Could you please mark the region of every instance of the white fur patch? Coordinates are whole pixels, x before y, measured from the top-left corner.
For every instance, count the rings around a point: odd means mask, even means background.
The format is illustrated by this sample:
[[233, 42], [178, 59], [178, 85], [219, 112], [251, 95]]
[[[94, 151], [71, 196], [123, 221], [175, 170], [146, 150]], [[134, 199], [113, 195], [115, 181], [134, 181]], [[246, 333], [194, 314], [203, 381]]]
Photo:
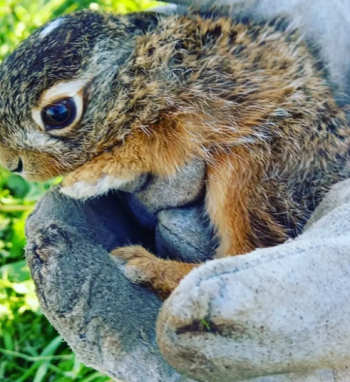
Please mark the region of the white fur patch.
[[53, 101], [67, 97], [73, 97], [79, 93], [86, 85], [90, 81], [85, 79], [76, 79], [74, 80], [65, 82], [65, 81], [57, 83], [43, 93], [41, 101], [41, 105], [46, 105]]
[[95, 183], [92, 184], [87, 182], [81, 181], [75, 183], [71, 186], [67, 187], [62, 187], [60, 191], [64, 194], [71, 197], [75, 199], [80, 199], [85, 200], [101, 195], [105, 194], [109, 191], [113, 189], [118, 189], [130, 181], [130, 179], [122, 179], [113, 177], [107, 175], [100, 179]]
[[59, 18], [48, 24], [41, 32], [39, 36], [42, 39], [49, 35], [49, 34], [62, 24], [63, 20], [62, 18]]
[[60, 142], [58, 142], [45, 133], [33, 131], [27, 133], [25, 141], [25, 147], [28, 148], [32, 148], [41, 150], [42, 149], [44, 150], [49, 148], [52, 149], [57, 149], [53, 151], [57, 151], [59, 150]]

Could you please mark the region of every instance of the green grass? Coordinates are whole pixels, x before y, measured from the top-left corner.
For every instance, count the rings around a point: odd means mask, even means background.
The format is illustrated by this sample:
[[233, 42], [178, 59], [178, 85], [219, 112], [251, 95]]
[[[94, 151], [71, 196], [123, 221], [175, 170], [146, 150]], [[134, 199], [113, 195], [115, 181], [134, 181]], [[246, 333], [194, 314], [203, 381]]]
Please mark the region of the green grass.
[[[25, 236], [24, 229], [25, 220], [40, 196], [49, 188], [51, 184], [28, 183], [18, 176], [11, 174], [0, 168], [0, 381], [13, 382], [67, 382], [71, 381], [88, 382], [108, 382], [109, 378], [82, 365], [42, 314], [24, 257]], [[0, 0], [0, 61], [13, 50], [20, 41], [28, 36], [30, 32], [50, 19], [65, 13], [69, 13], [80, 9], [89, 8], [118, 12], [135, 11], [155, 4], [147, 0], [107, 0], [93, 1], [81, 0], [77, 1], [69, 0]]]

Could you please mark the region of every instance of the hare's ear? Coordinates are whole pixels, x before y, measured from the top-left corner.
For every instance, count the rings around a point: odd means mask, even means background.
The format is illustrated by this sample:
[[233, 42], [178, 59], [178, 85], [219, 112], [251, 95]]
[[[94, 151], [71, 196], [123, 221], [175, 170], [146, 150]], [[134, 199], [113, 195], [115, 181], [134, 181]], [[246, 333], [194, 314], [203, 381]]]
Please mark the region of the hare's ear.
[[217, 5], [223, 4], [227, 3], [223, 1], [211, 0], [172, 0], [168, 1], [166, 0], [162, 0], [162, 2], [167, 3], [169, 3], [182, 6], [205, 7], [209, 7], [213, 5]]
[[150, 32], [156, 28], [158, 24], [158, 17], [156, 13], [152, 12], [143, 12], [141, 13], [136, 13], [131, 15], [130, 20], [133, 24], [133, 26], [144, 33]]

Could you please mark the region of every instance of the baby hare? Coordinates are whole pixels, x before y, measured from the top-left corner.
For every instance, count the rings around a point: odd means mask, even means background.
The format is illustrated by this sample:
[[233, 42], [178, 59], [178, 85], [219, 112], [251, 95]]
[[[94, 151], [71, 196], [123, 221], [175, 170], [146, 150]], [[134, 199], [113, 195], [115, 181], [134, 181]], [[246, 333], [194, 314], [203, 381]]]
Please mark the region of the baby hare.
[[[92, 197], [120, 187], [145, 173], [168, 177], [190, 161], [199, 160], [206, 163], [206, 209], [220, 242], [216, 257], [240, 255], [261, 247], [277, 245], [301, 232], [305, 223], [326, 192], [335, 183], [349, 176], [350, 129], [344, 112], [335, 102], [326, 72], [316, 55], [284, 19], [277, 19], [264, 23], [231, 18], [227, 7], [209, 10], [189, 10], [187, 14], [165, 15], [153, 13], [130, 14], [122, 16], [85, 11], [58, 18], [35, 32], [4, 61], [0, 68], [0, 162], [4, 167], [29, 179], [46, 180], [58, 175], [65, 176], [62, 191], [75, 198]], [[186, 274], [197, 265], [159, 259], [143, 248], [136, 246], [117, 249], [111, 253], [125, 262], [125, 273], [132, 281], [146, 283], [164, 295], [169, 294]]]

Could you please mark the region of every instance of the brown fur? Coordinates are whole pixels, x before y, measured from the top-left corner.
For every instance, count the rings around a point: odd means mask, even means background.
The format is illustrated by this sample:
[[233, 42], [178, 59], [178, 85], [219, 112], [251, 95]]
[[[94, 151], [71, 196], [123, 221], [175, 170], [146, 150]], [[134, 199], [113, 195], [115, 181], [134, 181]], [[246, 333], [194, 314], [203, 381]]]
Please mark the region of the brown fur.
[[[220, 240], [217, 257], [245, 254], [255, 248], [279, 244], [301, 232], [306, 221], [325, 193], [333, 184], [349, 175], [350, 130], [343, 110], [336, 104], [324, 70], [297, 32], [280, 20], [264, 24], [235, 21], [216, 11], [203, 14], [194, 12], [187, 15], [160, 17], [155, 28], [135, 38], [131, 56], [122, 64], [115, 81], [116, 91], [102, 125], [109, 127], [94, 144], [92, 153], [83, 164], [76, 162], [74, 171], [67, 165], [65, 188], [82, 181], [93, 184], [104, 175], [129, 180], [144, 172], [167, 176], [175, 174], [177, 169], [193, 159], [204, 160], [207, 166], [207, 182], [206, 205], [208, 214]], [[128, 276], [136, 282], [146, 282], [163, 294], [168, 294], [174, 289], [183, 276], [196, 266], [158, 259], [139, 246], [116, 249], [112, 254], [125, 261]]]
[[[292, 222], [303, 217], [303, 206], [293, 200], [292, 190], [277, 178], [265, 184], [263, 179], [272, 169], [287, 181], [290, 176], [303, 178], [312, 165], [320, 171], [327, 171], [327, 161], [337, 154], [346, 156], [349, 145], [349, 134], [344, 113], [337, 107], [323, 78], [305, 44], [299, 41], [297, 32], [287, 36], [269, 27], [256, 27], [254, 38], [250, 37], [246, 26], [233, 24], [225, 17], [216, 21], [184, 18], [168, 22], [162, 33], [139, 38], [132, 69], [136, 72], [133, 78], [129, 77], [130, 69], [126, 67], [124, 75], [135, 91], [134, 104], [150, 99], [143, 112], [146, 127], [151, 135], [134, 134], [127, 138], [123, 149], [119, 147], [110, 156], [111, 162], [104, 164], [103, 156], [94, 164], [103, 166], [97, 170], [87, 164], [66, 178], [65, 185], [103, 173], [123, 178], [130, 172], [148, 172], [171, 176], [177, 168], [192, 158], [202, 157], [208, 163], [207, 211], [220, 239], [217, 257], [247, 253], [257, 247], [284, 242], [290, 234], [274, 217], [273, 212], [281, 205]], [[192, 268], [176, 262], [160, 260], [138, 246], [116, 250], [113, 254], [128, 261], [126, 266], [134, 269], [131, 279], [148, 283], [163, 294], [169, 293]], [[208, 57], [200, 40], [189, 40], [197, 54], [183, 56], [182, 66], [195, 68], [182, 89], [170, 82], [167, 94], [152, 77], [158, 76], [153, 70], [161, 70], [175, 52], [171, 43], [174, 39], [186, 41], [185, 36], [193, 36], [196, 30], [201, 38], [217, 28], [223, 32], [210, 49], [213, 58]], [[244, 143], [244, 138], [254, 135], [258, 126], [265, 124], [268, 118], [271, 122], [268, 133], [269, 138], [256, 138], [252, 144]], [[158, 124], [148, 124], [147, 107], [160, 108]], [[245, 47], [245, 59], [234, 53], [230, 36], [237, 36], [235, 43]], [[216, 89], [220, 94], [208, 94], [207, 89], [215, 77], [225, 85]], [[338, 179], [339, 174], [330, 172], [320, 187], [327, 187]], [[283, 118], [273, 115], [276, 108], [289, 115]], [[344, 140], [330, 132], [330, 126], [337, 130]], [[276, 205], [270, 206], [269, 196], [275, 198]], [[252, 218], [261, 221], [255, 230]], [[235, 139], [242, 139], [244, 145], [235, 145]], [[327, 152], [327, 159], [319, 155], [322, 149]], [[173, 109], [164, 107], [166, 103], [178, 106]], [[267, 41], [261, 36], [265, 33], [270, 37]], [[152, 56], [146, 53], [151, 49], [155, 49]], [[213, 70], [206, 79], [206, 70]], [[138, 71], [146, 73], [140, 79]], [[199, 52], [203, 52], [203, 59], [198, 58]], [[156, 104], [150, 104], [153, 97]], [[127, 148], [133, 147], [132, 154]]]

